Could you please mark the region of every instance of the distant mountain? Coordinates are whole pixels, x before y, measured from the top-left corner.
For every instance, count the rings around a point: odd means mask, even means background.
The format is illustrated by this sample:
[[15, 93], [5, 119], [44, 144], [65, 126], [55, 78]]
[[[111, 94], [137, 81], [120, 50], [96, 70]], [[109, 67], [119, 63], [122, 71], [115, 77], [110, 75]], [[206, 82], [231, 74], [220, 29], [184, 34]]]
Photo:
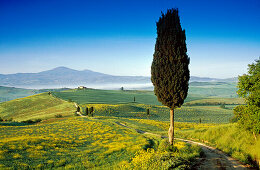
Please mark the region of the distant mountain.
[[[62, 87], [73, 86], [93, 84], [138, 84], [151, 83], [150, 77], [140, 76], [115, 76], [87, 70], [80, 71], [72, 69], [65, 67], [58, 67], [51, 70], [41, 72], [37, 73], [28, 73], [6, 74], [0, 74], [0, 86], [28, 87], [43, 86], [55, 86]], [[235, 81], [232, 79], [215, 79], [211, 78], [195, 77], [191, 76], [191, 81], [207, 82], [212, 81]]]
[[116, 76], [95, 72], [90, 70], [86, 70], [80, 71], [64, 67], [58, 67], [51, 70], [41, 72], [37, 73], [28, 73], [6, 74], [0, 74], [0, 85], [5, 86], [13, 86], [17, 87], [30, 86], [40, 86], [49, 85], [62, 87], [69, 86], [93, 84], [97, 84], [120, 83], [150, 83], [150, 77], [136, 76]]

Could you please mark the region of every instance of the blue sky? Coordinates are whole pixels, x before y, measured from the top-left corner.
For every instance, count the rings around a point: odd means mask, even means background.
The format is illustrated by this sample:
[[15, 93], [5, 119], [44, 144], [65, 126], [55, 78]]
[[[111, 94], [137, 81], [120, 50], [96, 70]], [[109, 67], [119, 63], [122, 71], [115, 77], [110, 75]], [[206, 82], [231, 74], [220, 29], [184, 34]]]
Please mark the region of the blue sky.
[[161, 15], [161, 11], [165, 11], [169, 8], [178, 8], [182, 26], [186, 31], [188, 54], [191, 60], [190, 67], [191, 75], [198, 76], [222, 78], [233, 77], [247, 72], [247, 64], [251, 63], [260, 56], [260, 0], [254, 0], [149, 0], [81, 0], [36, 0], [30, 1], [0, 0], [0, 74], [5, 74], [21, 72], [37, 72], [54, 68], [60, 66], [64, 66], [80, 70], [87, 69], [115, 75], [137, 75], [150, 76], [150, 66], [152, 61], [156, 36], [156, 22]]

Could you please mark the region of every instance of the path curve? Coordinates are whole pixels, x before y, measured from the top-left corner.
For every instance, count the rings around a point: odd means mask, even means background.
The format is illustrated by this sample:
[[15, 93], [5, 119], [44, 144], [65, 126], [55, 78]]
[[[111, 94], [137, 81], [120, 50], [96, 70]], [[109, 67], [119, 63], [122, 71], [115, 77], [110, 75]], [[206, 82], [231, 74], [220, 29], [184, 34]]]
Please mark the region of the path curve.
[[[223, 152], [213, 147], [205, 145], [205, 144], [189, 140], [178, 138], [174, 138], [176, 139], [187, 143], [199, 145], [201, 147], [204, 154], [204, 156], [203, 157], [198, 159], [198, 160], [192, 168], [192, 169], [199, 170], [229, 170], [238, 169], [236, 170], [253, 169], [247, 167], [235, 159], [228, 156]], [[156, 134], [132, 128], [122, 123], [118, 122], [115, 122], [119, 125], [123, 126], [127, 128], [136, 130], [139, 133], [144, 134], [148, 134], [158, 136], [162, 138], [168, 138], [167, 136], [163, 136]]]

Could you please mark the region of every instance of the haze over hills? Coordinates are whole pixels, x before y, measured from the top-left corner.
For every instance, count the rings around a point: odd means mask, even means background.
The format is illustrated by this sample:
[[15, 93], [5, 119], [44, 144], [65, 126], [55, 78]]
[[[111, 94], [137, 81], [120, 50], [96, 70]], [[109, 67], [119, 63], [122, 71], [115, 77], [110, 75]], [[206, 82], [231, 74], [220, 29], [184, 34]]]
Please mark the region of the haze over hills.
[[[75, 87], [81, 85], [86, 85], [93, 84], [97, 85], [106, 84], [150, 84], [151, 82], [150, 77], [140, 76], [117, 76], [96, 72], [89, 70], [84, 70], [80, 71], [72, 69], [65, 67], [58, 67], [51, 70], [44, 71], [37, 73], [27, 73], [5, 74], [0, 74], [0, 85], [3, 86], [26, 87], [38, 87], [36, 86], [42, 87], [46, 86], [61, 87]], [[213, 78], [197, 77], [191, 76], [191, 81], [208, 82], [214, 81], [229, 82], [236, 81], [236, 78], [230, 79], [217, 79]]]

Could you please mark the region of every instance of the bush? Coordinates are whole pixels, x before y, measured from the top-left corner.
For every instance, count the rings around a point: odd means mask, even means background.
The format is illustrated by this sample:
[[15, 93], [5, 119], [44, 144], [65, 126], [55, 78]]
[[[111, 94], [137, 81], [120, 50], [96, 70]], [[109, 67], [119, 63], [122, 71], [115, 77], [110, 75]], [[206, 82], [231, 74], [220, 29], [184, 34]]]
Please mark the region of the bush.
[[64, 117], [60, 114], [56, 114], [55, 117], [57, 118], [61, 118]]
[[164, 152], [162, 151], [172, 152], [176, 151], [177, 148], [173, 145], [170, 145], [169, 141], [167, 140], [169, 139], [165, 139], [161, 140], [161, 141], [158, 147], [158, 150]]
[[0, 122], [4, 121], [3, 120], [0, 116]]
[[33, 120], [29, 119], [29, 120], [22, 121], [22, 123], [32, 124], [37, 123], [42, 121], [42, 119], [37, 119]]
[[225, 109], [226, 109], [225, 104], [221, 104], [220, 107], [220, 108]]
[[8, 122], [12, 122], [13, 120], [13, 118], [11, 118], [7, 119]]
[[201, 154], [201, 149], [199, 146], [191, 145], [187, 144], [183, 142], [175, 142], [174, 145], [170, 145], [168, 139], [162, 139], [158, 147], [158, 151], [152, 148], [148, 148], [147, 150], [140, 150], [136, 153], [134, 158], [132, 158], [132, 160], [129, 165], [129, 169], [190, 169], [191, 167], [191, 161], [196, 158], [194, 157], [199, 157]]

